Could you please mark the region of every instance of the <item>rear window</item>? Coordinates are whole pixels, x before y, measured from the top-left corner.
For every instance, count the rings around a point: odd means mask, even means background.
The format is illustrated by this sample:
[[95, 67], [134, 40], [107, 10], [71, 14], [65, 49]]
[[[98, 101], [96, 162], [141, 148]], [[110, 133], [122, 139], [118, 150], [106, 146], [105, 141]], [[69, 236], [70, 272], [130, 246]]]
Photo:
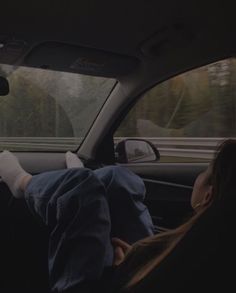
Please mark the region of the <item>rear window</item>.
[[89, 129], [104, 103], [113, 87], [116, 81], [113, 79], [87, 76], [78, 74], [53, 71], [34, 68], [18, 67], [0, 64], [0, 76], [4, 76], [8, 79], [10, 86], [10, 91], [9, 95], [0, 97], [0, 150], [4, 149], [24, 151], [55, 151], [72, 150], [77, 148]]

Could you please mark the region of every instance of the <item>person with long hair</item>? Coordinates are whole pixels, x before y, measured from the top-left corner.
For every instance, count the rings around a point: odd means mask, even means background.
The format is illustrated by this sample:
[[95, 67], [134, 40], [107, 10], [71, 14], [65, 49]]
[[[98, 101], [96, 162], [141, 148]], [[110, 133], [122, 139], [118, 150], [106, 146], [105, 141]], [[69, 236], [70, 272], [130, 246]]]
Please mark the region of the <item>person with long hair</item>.
[[[51, 241], [49, 248], [49, 268], [52, 287], [52, 292], [88, 292], [80, 284], [101, 279], [104, 273], [104, 262], [108, 267], [113, 265], [114, 271], [111, 275], [111, 281], [103, 290], [109, 292], [143, 292], [145, 282], [154, 271], [161, 266], [176, 249], [199, 222], [204, 222], [204, 217], [213, 206], [230, 202], [230, 208], [235, 207], [236, 177], [236, 140], [227, 140], [218, 149], [215, 157], [206, 170], [197, 177], [193, 189], [191, 200], [191, 204], [194, 210], [193, 216], [182, 225], [172, 230], [141, 239], [131, 245], [124, 239], [112, 238], [113, 249], [111, 245], [109, 218], [103, 216], [109, 212], [107, 206], [103, 200], [104, 189], [97, 178], [91, 174], [89, 170], [81, 168], [79, 176], [73, 177], [73, 172], [60, 173], [60, 180], [54, 180], [55, 172], [32, 176], [24, 171], [14, 156], [8, 152], [4, 160], [0, 157], [0, 174], [13, 192], [23, 194], [31, 210], [52, 228]], [[81, 262], [81, 256], [85, 254], [93, 256], [85, 260], [94, 262], [95, 268], [97, 262], [103, 263], [99, 270], [86, 273], [86, 280], [81, 272], [75, 269], [79, 262], [81, 267], [86, 267], [86, 263]], [[97, 229], [96, 237], [91, 240], [97, 244], [90, 247], [85, 243], [91, 243], [90, 235], [86, 231], [92, 225]], [[62, 216], [66, 208], [78, 216], [68, 223], [69, 214]], [[86, 214], [91, 213], [90, 204], [96, 203], [97, 214], [93, 214], [89, 220]], [[68, 175], [74, 183], [73, 189], [69, 188], [63, 182]], [[58, 266], [58, 258], [63, 259], [61, 270], [53, 270], [53, 266]], [[4, 166], [11, 165], [11, 173], [1, 167], [1, 161]], [[82, 198], [78, 201], [81, 188], [86, 191]], [[11, 179], [13, 172], [15, 177], [13, 181]], [[63, 200], [67, 194], [67, 201]], [[52, 248], [55, 241], [57, 245]], [[93, 252], [90, 248], [95, 249]], [[64, 275], [66, 271], [66, 279]]]
[[[195, 181], [191, 198], [191, 202], [194, 212], [192, 217], [184, 223], [175, 229], [140, 240], [131, 246], [120, 240], [116, 240], [121, 248], [116, 264], [118, 273], [115, 276], [114, 281], [108, 292], [145, 292], [169, 292], [171, 288], [176, 292], [199, 292], [199, 287], [204, 286], [207, 291], [206, 279], [209, 278], [208, 285], [212, 290], [220, 286], [229, 287], [229, 278], [230, 272], [228, 259], [232, 258], [232, 253], [235, 250], [230, 250], [233, 246], [233, 238], [232, 233], [234, 226], [236, 203], [236, 140], [230, 139], [222, 143], [216, 151], [215, 157], [206, 170], [197, 176]], [[182, 272], [181, 267], [183, 258], [191, 258], [195, 253], [195, 248], [199, 246], [204, 246], [198, 259], [183, 271], [191, 275], [190, 280], [195, 279], [191, 274], [191, 265], [194, 273], [198, 272], [199, 274], [192, 283], [190, 289], [187, 285], [187, 277], [177, 271]], [[195, 243], [191, 240], [186, 249], [181, 251], [181, 244], [185, 239], [188, 234], [194, 235], [197, 234]], [[158, 273], [163, 265], [165, 268], [166, 277], [164, 279], [164, 286], [159, 284]], [[173, 259], [168, 263], [175, 264], [176, 268], [171, 268], [169, 264], [166, 269], [166, 259], [176, 250], [177, 252]], [[178, 285], [169, 277], [170, 273], [173, 278], [173, 271], [176, 279], [186, 281], [178, 281]], [[209, 239], [211, 247], [207, 247], [207, 241], [204, 237]], [[149, 278], [152, 273], [155, 277]], [[226, 276], [227, 282], [222, 279]], [[228, 238], [228, 244], [224, 243]], [[200, 277], [200, 271], [204, 272]], [[211, 253], [214, 257], [209, 256]], [[204, 273], [207, 277], [203, 277]], [[154, 271], [157, 272], [155, 276]]]

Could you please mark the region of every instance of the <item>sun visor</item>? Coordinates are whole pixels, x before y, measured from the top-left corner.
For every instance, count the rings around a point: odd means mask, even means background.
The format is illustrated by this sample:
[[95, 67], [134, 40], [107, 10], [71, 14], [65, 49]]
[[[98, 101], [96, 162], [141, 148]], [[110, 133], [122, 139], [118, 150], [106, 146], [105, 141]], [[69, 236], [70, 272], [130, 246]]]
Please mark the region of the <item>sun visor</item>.
[[74, 45], [70, 45], [62, 43], [52, 42], [45, 42], [35, 47], [25, 56], [24, 63], [27, 66], [63, 71], [75, 72], [88, 75], [111, 77], [115, 77], [128, 74], [134, 70], [139, 65], [139, 61], [136, 57], [125, 56], [90, 48], [79, 47]]

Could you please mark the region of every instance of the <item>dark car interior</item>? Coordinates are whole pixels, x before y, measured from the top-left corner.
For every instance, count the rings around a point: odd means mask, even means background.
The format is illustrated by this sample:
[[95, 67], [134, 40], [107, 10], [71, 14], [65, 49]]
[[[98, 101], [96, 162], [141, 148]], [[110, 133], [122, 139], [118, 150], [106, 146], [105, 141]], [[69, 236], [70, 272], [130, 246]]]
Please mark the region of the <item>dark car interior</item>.
[[[79, 149], [72, 149], [81, 159], [86, 167], [96, 169], [106, 165], [117, 164], [115, 157], [113, 134], [132, 106], [144, 92], [156, 84], [177, 74], [228, 57], [235, 56], [236, 49], [235, 1], [216, 1], [212, 2], [200, 1], [126, 1], [119, 3], [107, 0], [95, 1], [49, 1], [45, 0], [36, 2], [27, 0], [19, 1], [10, 0], [1, 4], [2, 15], [0, 19], [0, 63], [33, 67], [98, 76], [114, 77], [122, 86], [117, 90], [127, 94], [127, 101], [120, 106], [101, 133], [92, 127]], [[25, 202], [14, 198], [4, 182], [0, 182], [0, 213], [2, 234], [0, 248], [1, 269], [0, 292], [49, 292], [47, 257], [48, 231], [40, 221], [30, 214]], [[208, 162], [192, 163], [162, 163], [123, 164], [143, 178], [147, 192], [145, 202], [151, 213], [157, 232], [176, 227], [191, 215], [190, 197], [196, 176], [207, 167]], [[193, 231], [180, 244], [175, 253], [168, 258], [162, 269], [157, 271], [134, 292], [156, 292], [168, 292], [175, 289], [173, 284], [177, 284], [175, 292], [198, 292], [196, 288], [204, 290], [200, 286], [194, 287], [202, 277], [206, 276], [209, 270], [219, 265], [216, 260], [219, 251], [215, 252], [208, 258], [200, 257], [210, 251], [210, 247], [215, 235], [201, 234], [202, 224]], [[65, 168], [65, 152], [51, 151], [24, 152], [14, 152], [23, 167], [32, 174]], [[181, 251], [196, 248], [195, 241], [199, 243], [199, 238], [203, 239], [196, 257], [188, 256], [180, 270], [171, 271], [169, 267], [183, 261]], [[161, 280], [158, 288], [155, 282], [157, 277]], [[221, 270], [215, 273], [219, 279]], [[91, 138], [97, 141], [90, 145]], [[216, 284], [212, 274], [210, 280]], [[193, 279], [191, 273], [199, 276]], [[4, 83], [2, 89], [8, 90]], [[170, 287], [164, 287], [168, 282]], [[201, 262], [195, 266], [200, 258]], [[209, 283], [207, 288], [211, 291]], [[170, 279], [174, 280], [171, 285]]]
[[187, 233], [176, 247], [160, 265], [155, 269], [144, 279], [133, 288], [130, 292], [135, 293], [148, 291], [149, 292], [172, 292], [198, 292], [202, 290], [209, 292], [231, 290], [234, 288], [234, 281], [233, 272], [231, 268], [235, 258], [234, 253], [235, 240], [231, 239], [229, 246], [225, 243], [232, 228], [235, 204], [235, 200], [233, 196], [222, 204], [212, 205], [197, 222], [191, 230]]

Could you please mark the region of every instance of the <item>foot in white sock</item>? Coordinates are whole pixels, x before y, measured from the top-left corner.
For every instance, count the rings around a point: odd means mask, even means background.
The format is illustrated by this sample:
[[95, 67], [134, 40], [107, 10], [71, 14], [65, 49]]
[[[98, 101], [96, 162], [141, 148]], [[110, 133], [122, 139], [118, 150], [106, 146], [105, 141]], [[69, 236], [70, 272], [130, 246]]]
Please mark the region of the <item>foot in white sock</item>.
[[84, 167], [83, 163], [82, 162], [77, 155], [69, 151], [65, 153], [66, 160], [66, 164], [67, 168], [80, 168]]
[[31, 177], [31, 175], [24, 170], [19, 163], [18, 159], [10, 152], [8, 151], [3, 151], [0, 155], [0, 175], [2, 179], [8, 186], [12, 193], [14, 197], [19, 198], [24, 197], [24, 192], [22, 188], [22, 183], [25, 181], [26, 177]]

